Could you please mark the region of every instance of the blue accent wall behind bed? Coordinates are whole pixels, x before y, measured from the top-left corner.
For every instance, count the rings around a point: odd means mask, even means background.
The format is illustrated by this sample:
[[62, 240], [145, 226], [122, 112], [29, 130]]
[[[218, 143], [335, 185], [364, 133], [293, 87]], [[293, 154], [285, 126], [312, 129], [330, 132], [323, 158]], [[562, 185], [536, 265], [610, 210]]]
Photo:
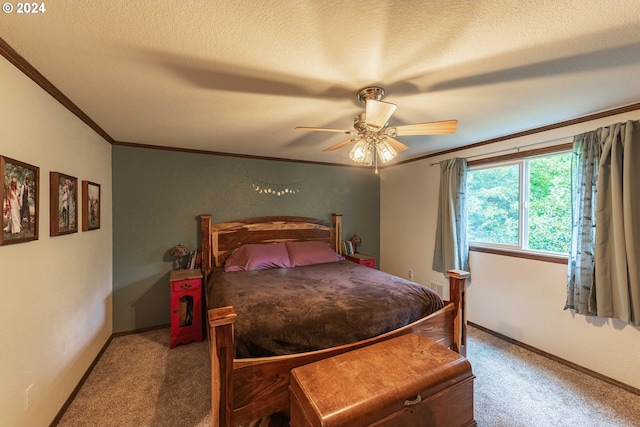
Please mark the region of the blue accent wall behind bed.
[[[113, 174], [113, 332], [130, 331], [169, 323], [169, 300], [168, 277], [174, 258], [169, 255], [169, 249], [180, 241], [192, 251], [200, 245], [199, 214], [211, 213], [213, 223], [254, 216], [289, 215], [319, 217], [330, 221], [332, 212], [343, 213], [343, 238], [357, 233], [363, 241], [360, 251], [379, 258], [380, 190], [379, 176], [370, 169], [244, 158], [120, 146], [113, 146], [112, 158]], [[260, 194], [253, 190], [254, 180], [275, 184], [300, 183], [300, 193], [280, 196]]]

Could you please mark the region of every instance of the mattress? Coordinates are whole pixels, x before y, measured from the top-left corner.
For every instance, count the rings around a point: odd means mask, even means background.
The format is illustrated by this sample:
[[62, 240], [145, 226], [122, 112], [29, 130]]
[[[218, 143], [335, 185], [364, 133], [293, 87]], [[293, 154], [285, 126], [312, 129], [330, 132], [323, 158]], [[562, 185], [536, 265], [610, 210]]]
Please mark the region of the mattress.
[[238, 316], [234, 326], [236, 358], [264, 357], [299, 353], [323, 349], [367, 339], [400, 328], [440, 309], [445, 305], [440, 297], [432, 291], [420, 285], [386, 273], [344, 260], [343, 261], [290, 268], [276, 268], [254, 271], [225, 272], [221, 267], [214, 270], [207, 286], [209, 308], [233, 306]]

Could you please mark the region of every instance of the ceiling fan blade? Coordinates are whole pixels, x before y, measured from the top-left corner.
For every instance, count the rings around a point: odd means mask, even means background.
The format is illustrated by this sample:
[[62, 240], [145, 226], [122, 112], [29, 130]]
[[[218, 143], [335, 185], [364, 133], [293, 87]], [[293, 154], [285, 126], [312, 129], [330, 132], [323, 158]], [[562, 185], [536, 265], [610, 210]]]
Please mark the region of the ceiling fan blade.
[[351, 130], [338, 129], [330, 128], [308, 127], [300, 126], [297, 126], [295, 129], [311, 131], [316, 131], [333, 132], [340, 133], [351, 134], [355, 131]]
[[407, 150], [409, 147], [401, 142], [393, 138], [386, 136], [386, 141], [393, 147], [396, 152], [401, 152]]
[[433, 122], [426, 123], [396, 126], [395, 128], [397, 136], [419, 135], [446, 134], [451, 134], [456, 132], [458, 121], [456, 120], [451, 120], [447, 121]]
[[366, 108], [365, 112], [366, 122], [368, 126], [380, 129], [386, 125], [389, 119], [397, 107], [395, 104], [379, 101], [372, 99], [366, 99]]
[[356, 140], [357, 139], [350, 139], [334, 145], [327, 148], [323, 149], [323, 151], [333, 151], [341, 148]]

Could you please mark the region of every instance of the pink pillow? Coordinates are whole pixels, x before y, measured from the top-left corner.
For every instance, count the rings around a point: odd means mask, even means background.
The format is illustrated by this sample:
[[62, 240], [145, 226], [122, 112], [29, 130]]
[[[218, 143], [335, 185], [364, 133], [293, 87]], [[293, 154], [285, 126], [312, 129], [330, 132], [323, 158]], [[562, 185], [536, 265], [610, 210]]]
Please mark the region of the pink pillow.
[[245, 244], [232, 253], [225, 263], [225, 272], [236, 271], [244, 271], [283, 267], [287, 268], [291, 266], [287, 250], [284, 243], [272, 243], [268, 244]]
[[331, 249], [328, 244], [320, 241], [307, 241], [305, 242], [286, 242], [286, 248], [288, 252], [292, 267], [317, 264], [340, 261], [344, 258]]

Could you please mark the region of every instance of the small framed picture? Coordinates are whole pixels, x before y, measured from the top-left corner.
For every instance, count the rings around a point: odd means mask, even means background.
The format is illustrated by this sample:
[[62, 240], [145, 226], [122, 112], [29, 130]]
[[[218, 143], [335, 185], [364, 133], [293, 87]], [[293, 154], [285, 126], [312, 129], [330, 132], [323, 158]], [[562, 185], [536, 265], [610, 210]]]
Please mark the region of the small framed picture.
[[99, 184], [87, 181], [82, 181], [82, 230], [85, 231], [95, 230], [100, 228], [100, 192], [101, 188]]
[[77, 178], [56, 172], [50, 172], [50, 236], [56, 236], [66, 234], [74, 233], [78, 231], [77, 187]]
[[25, 163], [2, 156], [0, 156], [0, 186], [2, 193], [2, 222], [3, 230], [0, 236], [0, 245], [25, 242], [38, 239], [38, 212], [39, 190], [39, 168]]

